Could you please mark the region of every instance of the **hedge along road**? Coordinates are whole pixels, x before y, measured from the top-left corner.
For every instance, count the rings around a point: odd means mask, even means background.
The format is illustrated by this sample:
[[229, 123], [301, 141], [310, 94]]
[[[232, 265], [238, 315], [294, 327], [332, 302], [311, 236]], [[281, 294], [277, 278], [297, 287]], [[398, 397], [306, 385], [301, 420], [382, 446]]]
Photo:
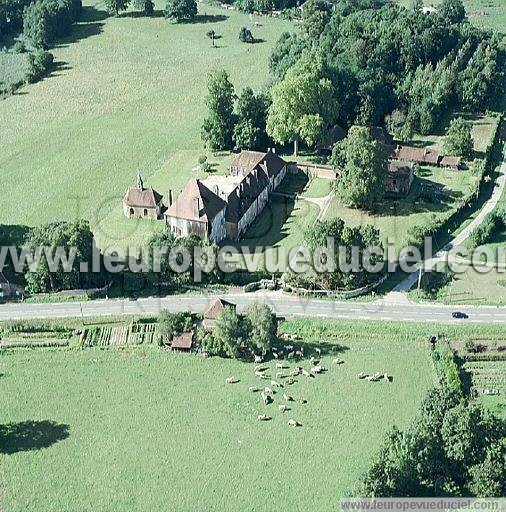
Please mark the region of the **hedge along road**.
[[135, 300], [100, 300], [70, 303], [11, 303], [0, 305], [0, 320], [68, 318], [73, 317], [94, 317], [114, 315], [157, 315], [163, 308], [173, 312], [190, 310], [196, 313], [203, 313], [215, 298], [220, 297], [237, 304], [239, 312], [244, 310], [248, 305], [255, 302], [268, 304], [278, 316], [284, 317], [299, 316], [359, 320], [372, 320], [406, 322], [446, 323], [453, 324], [481, 323], [485, 324], [506, 323], [506, 307], [480, 306], [466, 306], [460, 309], [468, 314], [470, 318], [461, 320], [453, 319], [451, 314], [455, 307], [443, 305], [400, 303], [389, 303], [381, 300], [365, 303], [333, 301], [291, 296], [280, 292], [259, 291], [254, 293], [243, 293], [219, 295], [215, 294], [195, 296], [178, 296], [142, 298]]

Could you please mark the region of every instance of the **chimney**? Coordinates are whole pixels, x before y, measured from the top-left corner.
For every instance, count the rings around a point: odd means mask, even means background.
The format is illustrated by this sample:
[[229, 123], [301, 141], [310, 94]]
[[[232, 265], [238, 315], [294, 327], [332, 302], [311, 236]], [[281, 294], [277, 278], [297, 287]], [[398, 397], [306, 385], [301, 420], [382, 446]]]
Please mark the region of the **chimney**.
[[171, 206], [173, 202], [172, 191], [170, 188], [167, 193], [167, 199], [168, 207], [170, 207]]
[[197, 218], [201, 217], [200, 216], [200, 201], [198, 197], [195, 197], [193, 201], [194, 201], [194, 216]]

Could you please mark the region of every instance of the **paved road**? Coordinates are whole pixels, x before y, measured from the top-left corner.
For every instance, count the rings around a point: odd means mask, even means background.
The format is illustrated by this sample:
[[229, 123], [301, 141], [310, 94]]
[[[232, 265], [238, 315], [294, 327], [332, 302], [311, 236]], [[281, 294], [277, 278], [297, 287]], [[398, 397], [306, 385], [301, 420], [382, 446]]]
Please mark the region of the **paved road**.
[[[506, 323], [506, 308], [462, 306], [458, 308], [469, 314], [469, 320], [455, 320], [451, 318], [451, 313], [456, 307], [439, 305], [399, 304], [386, 303], [382, 301], [364, 303], [309, 299], [285, 295], [280, 292], [259, 292], [248, 294], [242, 293], [221, 295], [226, 299], [237, 304], [239, 312], [253, 302], [268, 303], [279, 316], [305, 316], [343, 319], [448, 323], [452, 324], [484, 323]], [[201, 296], [187, 296], [159, 297], [132, 300], [102, 300], [79, 303], [34, 304], [24, 303], [0, 305], [0, 320], [17, 319], [78, 317], [82, 314], [87, 317], [94, 316], [136, 314], [156, 314], [163, 308], [174, 312], [187, 310], [202, 313], [217, 295]]]
[[[461, 246], [463, 243], [478, 226], [482, 224], [487, 215], [497, 207], [501, 199], [504, 190], [506, 186], [506, 161], [503, 162], [499, 170], [499, 174], [495, 182], [495, 186], [492, 194], [490, 198], [484, 205], [477, 216], [453, 239], [434, 255], [423, 263], [426, 270], [432, 268], [439, 262], [444, 261], [448, 261], [448, 253], [454, 247]], [[418, 280], [418, 273], [416, 272], [408, 276], [393, 289], [393, 292], [406, 292], [410, 290]], [[504, 156], [506, 157], [506, 151]]]

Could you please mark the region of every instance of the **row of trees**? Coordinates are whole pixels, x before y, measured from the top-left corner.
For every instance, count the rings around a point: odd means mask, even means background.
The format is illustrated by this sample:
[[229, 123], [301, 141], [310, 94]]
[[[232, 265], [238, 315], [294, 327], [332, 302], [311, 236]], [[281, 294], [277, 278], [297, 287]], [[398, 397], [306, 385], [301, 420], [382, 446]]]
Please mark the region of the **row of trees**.
[[238, 315], [232, 307], [226, 307], [216, 322], [214, 332], [202, 336], [202, 345], [205, 351], [211, 355], [224, 356], [235, 358], [251, 359], [254, 354], [265, 354], [270, 351], [277, 338], [277, 317], [267, 305], [254, 303], [249, 306], [244, 315]]
[[357, 496], [407, 497], [418, 496], [461, 496], [496, 497], [504, 496], [506, 489], [506, 446], [503, 441], [506, 434], [506, 422], [487, 412], [480, 406], [470, 402], [444, 385], [442, 389], [433, 389], [422, 403], [420, 412], [404, 432], [394, 428], [388, 435], [381, 450], [376, 456], [356, 491]]
[[35, 47], [45, 49], [58, 38], [68, 34], [72, 25], [80, 16], [82, 9], [81, 0], [36, 0], [25, 7], [23, 18], [23, 27], [25, 37], [32, 42]]
[[269, 143], [269, 139], [266, 133], [266, 121], [269, 102], [268, 96], [260, 93], [256, 95], [250, 87], [245, 88], [239, 96], [236, 95], [233, 85], [230, 81], [228, 73], [222, 69], [210, 73], [208, 80], [208, 95], [206, 99], [208, 114], [203, 123], [201, 133], [204, 142], [211, 150], [218, 150], [231, 149], [234, 145], [241, 149], [265, 149]]

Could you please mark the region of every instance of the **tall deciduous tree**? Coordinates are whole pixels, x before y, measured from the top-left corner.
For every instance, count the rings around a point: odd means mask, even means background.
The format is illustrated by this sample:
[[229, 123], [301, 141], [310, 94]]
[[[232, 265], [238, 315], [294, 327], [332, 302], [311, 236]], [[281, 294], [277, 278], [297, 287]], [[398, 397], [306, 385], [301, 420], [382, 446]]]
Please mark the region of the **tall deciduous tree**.
[[[25, 275], [28, 291], [35, 293], [41, 293], [86, 287], [95, 283], [100, 276], [91, 272], [93, 256], [93, 235], [86, 220], [75, 222], [56, 222], [34, 228], [27, 237], [25, 245], [33, 255], [37, 254], [37, 250], [49, 251], [46, 255], [42, 254], [38, 266], [33, 272], [28, 269]], [[87, 263], [88, 272], [81, 272], [81, 263]]]
[[235, 123], [234, 107], [235, 95], [234, 88], [229, 79], [228, 73], [224, 70], [218, 70], [210, 73], [208, 79], [208, 95], [206, 99], [206, 104], [208, 108], [208, 117], [204, 120], [201, 132], [201, 135], [204, 142], [210, 149], [217, 150], [230, 149], [232, 145], [233, 131]]
[[309, 145], [313, 145], [322, 137], [323, 129], [332, 123], [336, 118], [338, 107], [334, 94], [335, 90], [328, 76], [323, 57], [319, 54], [307, 53], [287, 72], [285, 78], [272, 88], [272, 103], [269, 109], [267, 124], [267, 132], [275, 140], [280, 143], [294, 142], [294, 155], [298, 154], [298, 141], [303, 140]]
[[368, 127], [352, 126], [347, 136], [342, 142], [337, 143], [333, 150], [332, 163], [338, 167], [340, 171], [339, 178], [336, 183], [336, 191], [342, 203], [348, 206], [359, 208], [370, 209], [382, 198], [384, 190], [384, 182], [387, 171], [388, 162], [386, 152], [371, 136]]
[[466, 14], [465, 9], [461, 0], [443, 0], [438, 7], [438, 15], [442, 17], [445, 22], [454, 24], [462, 22], [465, 18]]
[[251, 88], [246, 87], [239, 97], [236, 105], [237, 121], [234, 128], [233, 139], [237, 148], [256, 150], [265, 149], [267, 144], [266, 127], [266, 122], [268, 105], [268, 101], [267, 97], [261, 94], [255, 95]]
[[302, 29], [305, 34], [311, 41], [315, 41], [319, 38], [329, 21], [331, 16], [332, 8], [332, 4], [324, 0], [307, 0], [302, 7], [302, 12], [301, 21]]
[[125, 11], [128, 7], [130, 0], [104, 0], [104, 2], [106, 9], [108, 13], [114, 15], [118, 15], [120, 11]]
[[217, 338], [224, 348], [229, 357], [238, 358], [241, 354], [241, 348], [243, 341], [243, 328], [241, 320], [233, 308], [229, 307], [225, 307], [225, 309], [217, 319], [213, 335]]
[[250, 348], [265, 353], [269, 351], [276, 340], [277, 336], [277, 320], [276, 316], [266, 304], [259, 304], [253, 303], [248, 308], [246, 312], [245, 319], [246, 324], [249, 335], [249, 340]]
[[195, 18], [198, 11], [197, 4], [195, 0], [167, 0], [165, 11], [165, 17], [172, 20], [175, 20], [176, 22], [189, 21]]
[[473, 153], [474, 147], [471, 131], [471, 127], [470, 123], [466, 122], [463, 118], [459, 117], [451, 121], [444, 143], [444, 147], [445, 151], [452, 155], [457, 155], [466, 158], [471, 158]]

